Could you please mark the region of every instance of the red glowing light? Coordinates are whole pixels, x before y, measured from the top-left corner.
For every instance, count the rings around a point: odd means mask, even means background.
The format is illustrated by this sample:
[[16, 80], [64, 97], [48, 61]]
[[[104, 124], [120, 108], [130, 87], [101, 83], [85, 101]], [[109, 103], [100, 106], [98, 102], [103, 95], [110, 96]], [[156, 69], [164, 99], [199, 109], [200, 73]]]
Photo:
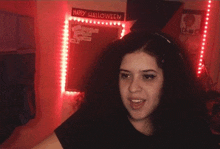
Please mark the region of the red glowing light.
[[[67, 67], [68, 55], [68, 51], [69, 45], [68, 47], [69, 41], [68, 42], [69, 38], [69, 22], [67, 19], [64, 24], [63, 36], [62, 41], [63, 44], [61, 54], [61, 94], [70, 96], [69, 95], [73, 96], [80, 93], [75, 92], [65, 91], [66, 79]], [[115, 25], [122, 26], [122, 30], [120, 36], [121, 34], [120, 38], [122, 38], [124, 36], [125, 32], [125, 24], [119, 21], [120, 22], [114, 22], [114, 23], [110, 21], [101, 22], [98, 20], [86, 19], [75, 17], [70, 17], [69, 20], [72, 20], [84, 23], [91, 23], [95, 24], [106, 25], [106, 26], [110, 25], [110, 26], [114, 24]]]
[[208, 27], [209, 22], [208, 22], [210, 18], [209, 19], [211, 8], [210, 10], [211, 6], [211, 2], [213, 1], [209, 0], [208, 3], [207, 7], [207, 11], [205, 20], [206, 20], [203, 33], [203, 37], [201, 45], [203, 46], [201, 46], [200, 57], [198, 67], [198, 72], [197, 70], [198, 77], [200, 73], [201, 75], [202, 66], [202, 62], [203, 60], [205, 47], [204, 47], [206, 44], [206, 40], [208, 29], [207, 31]]
[[211, 6], [211, 2], [213, 1], [209, 0], [208, 3], [207, 7], [207, 11], [205, 20], [206, 20], [203, 33], [203, 37], [201, 45], [203, 46], [201, 46], [200, 57], [198, 67], [198, 72], [197, 70], [198, 77], [200, 73], [201, 74], [202, 67], [202, 63], [204, 55], [203, 56], [205, 48], [204, 46], [206, 45], [206, 40], [208, 29], [207, 31], [208, 27], [209, 22], [208, 22], [210, 18], [209, 19], [211, 8], [210, 10]]
[[68, 35], [69, 37], [68, 30], [69, 30], [68, 26], [68, 22], [67, 19], [64, 23], [64, 27], [63, 40], [63, 44], [62, 48], [63, 46], [61, 57], [61, 92], [62, 94], [65, 90], [65, 85], [66, 69], [67, 63], [66, 63], [68, 58], [67, 55], [68, 57], [67, 51], [68, 53]]

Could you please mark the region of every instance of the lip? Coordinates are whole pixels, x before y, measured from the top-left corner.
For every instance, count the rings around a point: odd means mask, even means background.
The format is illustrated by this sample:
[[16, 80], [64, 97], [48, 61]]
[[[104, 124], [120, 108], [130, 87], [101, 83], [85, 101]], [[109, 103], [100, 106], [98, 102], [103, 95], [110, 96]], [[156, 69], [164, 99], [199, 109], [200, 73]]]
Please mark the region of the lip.
[[139, 98], [128, 98], [130, 105], [130, 106], [132, 109], [133, 110], [137, 110], [141, 109], [144, 105], [146, 101], [145, 99]]

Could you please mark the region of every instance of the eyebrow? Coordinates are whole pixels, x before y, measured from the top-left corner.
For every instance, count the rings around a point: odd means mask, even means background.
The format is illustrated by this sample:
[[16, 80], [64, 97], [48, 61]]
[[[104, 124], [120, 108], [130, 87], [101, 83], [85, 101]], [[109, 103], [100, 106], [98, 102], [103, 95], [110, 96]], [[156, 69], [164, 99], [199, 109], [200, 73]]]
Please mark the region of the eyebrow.
[[119, 69], [119, 71], [121, 71], [130, 72], [130, 71], [123, 69]]
[[[156, 71], [152, 69], [147, 69], [149, 70], [143, 70], [140, 72], [152, 72], [150, 71], [156, 72]], [[121, 71], [130, 72], [129, 70], [122, 69], [118, 69]]]
[[158, 72], [152, 69], [147, 69], [149, 70], [144, 70], [141, 72], [150, 72], [148, 71], [152, 72], [150, 71], [156, 72]]

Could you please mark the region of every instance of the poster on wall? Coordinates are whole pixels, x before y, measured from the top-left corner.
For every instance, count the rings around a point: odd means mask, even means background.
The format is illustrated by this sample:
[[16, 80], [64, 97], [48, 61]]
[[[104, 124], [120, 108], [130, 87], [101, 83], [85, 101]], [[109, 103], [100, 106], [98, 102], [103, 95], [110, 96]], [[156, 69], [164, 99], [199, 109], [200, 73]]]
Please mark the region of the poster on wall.
[[74, 20], [76, 21], [72, 20], [70, 21], [69, 22], [69, 29], [70, 27], [69, 34], [69, 43], [68, 64], [67, 68], [66, 87], [66, 91], [80, 91], [80, 92], [84, 91], [85, 84], [86, 84], [96, 61], [106, 46], [113, 41], [121, 37], [122, 25], [106, 25], [101, 22], [96, 24], [92, 23], [85, 22]]
[[181, 26], [181, 32], [182, 34], [195, 35], [201, 34], [202, 30], [203, 21], [204, 15], [204, 11], [196, 10], [190, 10], [186, 9], [188, 10], [183, 10], [183, 13], [182, 14], [180, 28]]
[[198, 61], [199, 59], [199, 54], [201, 46], [202, 33], [204, 26], [204, 21], [205, 11], [200, 10], [196, 10], [184, 9], [182, 13], [180, 25], [181, 32], [179, 37], [181, 42], [185, 45], [187, 51], [195, 69], [196, 71]]

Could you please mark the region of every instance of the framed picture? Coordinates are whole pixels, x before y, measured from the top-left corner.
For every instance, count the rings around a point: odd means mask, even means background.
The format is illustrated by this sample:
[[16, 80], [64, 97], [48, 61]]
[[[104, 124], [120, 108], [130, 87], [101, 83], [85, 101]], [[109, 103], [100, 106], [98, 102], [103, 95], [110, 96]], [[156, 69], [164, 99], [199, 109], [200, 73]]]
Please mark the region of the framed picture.
[[182, 34], [195, 35], [201, 34], [203, 25], [205, 11], [198, 10], [194, 10], [184, 9], [182, 14], [180, 28], [181, 28], [181, 32]]

